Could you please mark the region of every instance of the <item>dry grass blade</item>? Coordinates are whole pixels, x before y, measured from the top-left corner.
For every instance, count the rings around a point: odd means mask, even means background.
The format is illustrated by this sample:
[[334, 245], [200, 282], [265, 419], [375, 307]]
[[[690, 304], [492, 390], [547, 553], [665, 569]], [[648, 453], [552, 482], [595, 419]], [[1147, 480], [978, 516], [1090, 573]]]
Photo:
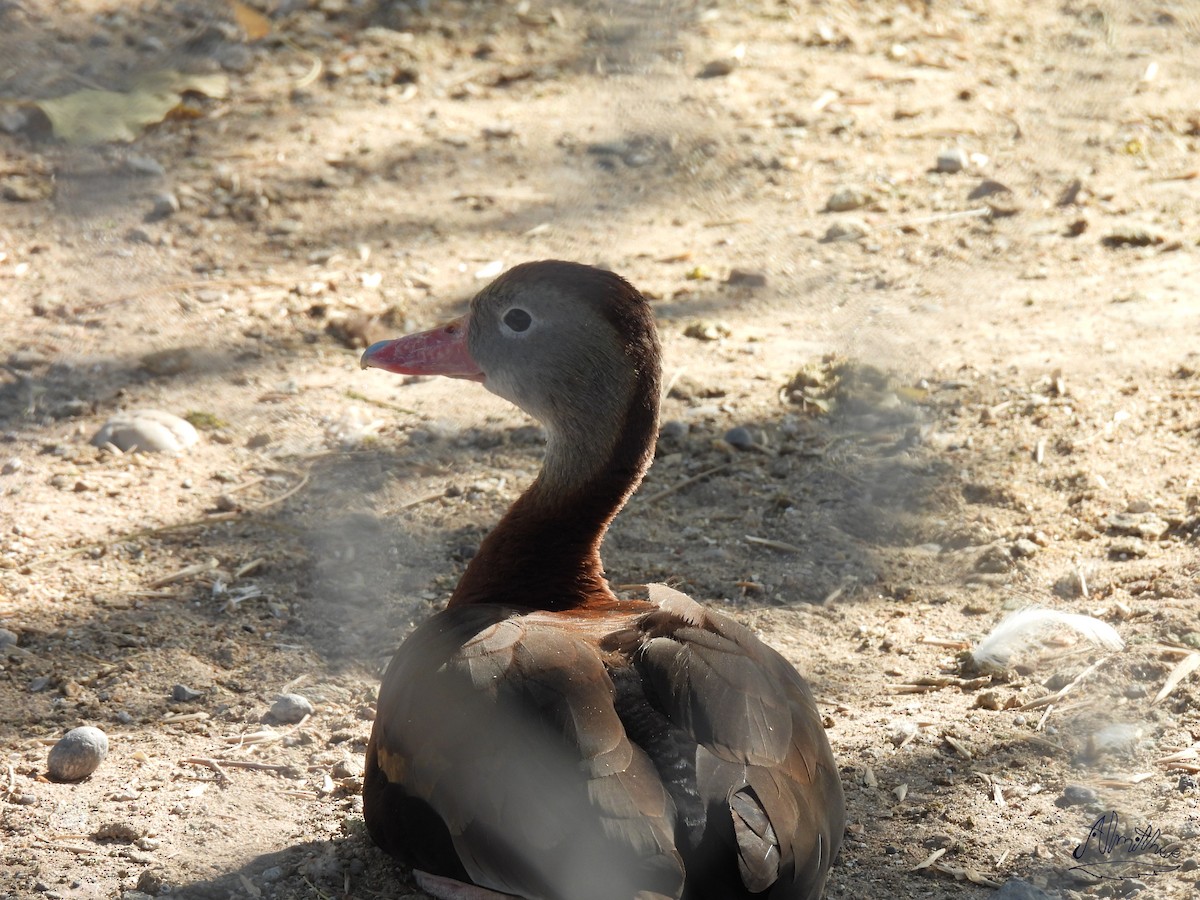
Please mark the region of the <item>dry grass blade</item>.
[[222, 739], [225, 743], [240, 746], [246, 746], [264, 744], [280, 740], [284, 735], [268, 729], [264, 729], [247, 735], [241, 735], [227, 736]]
[[970, 679], [965, 679], [953, 676], [924, 676], [911, 682], [893, 685], [889, 686], [892, 692], [901, 694], [918, 693], [926, 693], [952, 686], [965, 690], [975, 690], [991, 683], [991, 678], [987, 676]]
[[647, 497], [643, 498], [638, 502], [645, 504], [651, 504], [666, 497], [675, 492], [691, 485], [732, 466], [732, 463], [725, 463], [710, 468]]
[[215, 558], [203, 563], [199, 563], [188, 566], [176, 572], [153, 581], [148, 585], [148, 589], [155, 590], [191, 577], [213, 571], [218, 568], [218, 562]]
[[1017, 707], [1018, 711], [1023, 711], [1053, 704], [1060, 700], [1101, 667], [1112, 660], [1115, 656], [1109, 656], [1101, 659], [1086, 668], [1073, 680], [1056, 693], [1039, 698]]
[[753, 536], [745, 534], [744, 538], [747, 542], [783, 552], [802, 554], [805, 550], [797, 545], [781, 541]]
[[956, 650], [965, 650], [970, 648], [971, 644], [969, 641], [958, 639], [944, 639], [926, 635], [921, 637], [918, 642], [924, 644]]
[[960, 740], [945, 732], [942, 737], [957, 753], [965, 759], [969, 760], [973, 760], [973, 755], [967, 747]]
[[909, 871], [919, 871], [930, 867], [935, 863], [947, 852], [947, 848], [939, 848], [933, 852], [924, 860]]
[[1151, 706], [1158, 704], [1163, 700], [1186, 678], [1200, 667], [1200, 652], [1192, 652], [1178, 663], [1169, 674], [1163, 686], [1152, 701]]
[[215, 773], [219, 781], [226, 783], [230, 781], [229, 777], [216, 760], [209, 758], [192, 757], [184, 759], [180, 761], [180, 765], [195, 765], [207, 767]]
[[193, 721], [201, 721], [206, 720], [210, 717], [208, 713], [202, 712], [195, 712], [193, 713], [185, 713], [169, 715], [164, 717], [159, 721], [163, 724], [175, 724]]
[[47, 839], [39, 836], [35, 839], [41, 845], [69, 851], [70, 852], [82, 855], [98, 855], [104, 853], [99, 849], [91, 846], [68, 843], [55, 839]]
[[222, 771], [222, 767], [239, 768], [256, 771], [265, 771], [283, 773], [292, 771], [293, 767], [286, 764], [274, 764], [240, 760], [222, 759], [207, 757], [190, 757], [179, 761], [185, 765], [193, 765], [204, 766], [212, 769], [224, 780], [228, 780], [228, 776]]
[[1191, 746], [1167, 755], [1156, 760], [1156, 764], [1174, 767], [1186, 761], [1200, 759], [1200, 741]]
[[939, 863], [931, 867], [936, 871], [949, 875], [957, 880], [966, 880], [979, 885], [995, 888], [1000, 888], [1001, 884], [969, 868], [954, 867], [947, 864]]

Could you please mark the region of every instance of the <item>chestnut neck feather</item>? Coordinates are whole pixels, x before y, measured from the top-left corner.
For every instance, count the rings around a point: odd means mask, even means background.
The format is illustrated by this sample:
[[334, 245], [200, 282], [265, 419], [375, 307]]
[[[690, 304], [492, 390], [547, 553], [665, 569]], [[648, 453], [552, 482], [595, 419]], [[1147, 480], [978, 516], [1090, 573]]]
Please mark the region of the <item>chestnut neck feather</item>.
[[[658, 347], [652, 318], [639, 296], [640, 307], [630, 311], [643, 338], [631, 344], [626, 353], [636, 370], [633, 390], [620, 421], [607, 423], [613, 430], [609, 456], [589, 472], [575, 470], [574, 476], [560, 474], [571, 469], [549, 458], [569, 435], [551, 441], [543, 471], [481, 544], [448, 603], [452, 606], [487, 603], [550, 611], [607, 606], [617, 601], [605, 578], [599, 550], [607, 528], [641, 480], [652, 459], [657, 433], [660, 381]], [[597, 433], [594, 440], [602, 444], [606, 437]]]

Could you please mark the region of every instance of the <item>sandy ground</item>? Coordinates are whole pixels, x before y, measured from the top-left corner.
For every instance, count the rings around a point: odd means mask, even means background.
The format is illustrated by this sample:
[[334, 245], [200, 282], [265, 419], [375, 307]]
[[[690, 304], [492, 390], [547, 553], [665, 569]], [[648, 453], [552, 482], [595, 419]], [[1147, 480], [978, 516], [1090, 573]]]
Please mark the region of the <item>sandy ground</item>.
[[[850, 823], [830, 898], [1040, 896], [1194, 897], [1200, 880], [1200, 681], [1194, 672], [1154, 703], [1173, 669], [1200, 648], [1199, 451], [1200, 7], [1197, 3], [795, 3], [582, 5], [279, 3], [256, 41], [223, 4], [26, 1], [0, 9], [0, 629], [0, 869], [0, 897], [422, 897], [364, 836], [358, 788], [380, 669], [410, 627], [443, 603], [477, 542], [537, 470], [542, 448], [535, 423], [474, 387], [358, 371], [363, 344], [454, 315], [490, 275], [521, 260], [559, 256], [614, 267], [645, 290], [659, 316], [670, 388], [658, 461], [605, 545], [614, 584], [667, 581], [746, 620], [808, 675], [822, 703], [847, 792]], [[183, 112], [123, 143], [58, 142], [35, 102], [94, 89], [124, 91], [166, 69], [228, 78], [226, 96], [189, 95]], [[957, 657], [1012, 611], [1031, 605], [1099, 616], [1125, 638], [1117, 653], [1060, 632], [999, 677], [973, 677]], [[1101, 880], [1070, 870], [1093, 821], [1115, 810], [1126, 825], [1159, 828], [1170, 865], [1112, 867]], [[149, 407], [191, 418], [202, 439], [181, 454], [112, 454], [88, 441], [114, 413]], [[111, 751], [92, 777], [73, 785], [47, 780], [47, 744], [83, 723], [106, 730]], [[268, 715], [281, 692], [305, 695], [316, 710], [298, 725]]]

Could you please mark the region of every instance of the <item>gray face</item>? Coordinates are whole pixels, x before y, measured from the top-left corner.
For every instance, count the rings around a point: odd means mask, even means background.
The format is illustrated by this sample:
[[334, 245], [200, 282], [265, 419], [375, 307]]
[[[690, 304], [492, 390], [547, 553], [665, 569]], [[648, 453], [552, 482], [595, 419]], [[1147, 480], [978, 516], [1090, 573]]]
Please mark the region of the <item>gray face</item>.
[[486, 375], [486, 388], [517, 405], [546, 426], [553, 439], [557, 436], [573, 443], [584, 441], [610, 448], [616, 434], [608, 433], [620, 428], [636, 378], [622, 340], [597, 305], [605, 299], [586, 296], [567, 282], [534, 280], [506, 281], [502, 279], [485, 289], [472, 304], [468, 340], [469, 351]]

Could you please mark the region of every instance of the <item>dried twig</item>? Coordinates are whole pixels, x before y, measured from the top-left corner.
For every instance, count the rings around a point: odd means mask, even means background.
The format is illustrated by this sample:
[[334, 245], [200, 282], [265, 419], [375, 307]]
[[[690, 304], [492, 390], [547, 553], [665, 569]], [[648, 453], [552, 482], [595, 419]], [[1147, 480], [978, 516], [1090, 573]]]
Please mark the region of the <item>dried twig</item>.
[[797, 545], [777, 540], [758, 537], [750, 535], [745, 535], [744, 538], [747, 542], [783, 552], [796, 553], [803, 553], [804, 549]]
[[226, 772], [222, 769], [221, 764], [216, 760], [210, 758], [194, 757], [190, 757], [180, 761], [180, 765], [196, 765], [208, 767], [215, 773], [219, 781], [223, 783], [228, 783], [230, 779]]
[[991, 207], [985, 206], [965, 210], [941, 213], [927, 216], [910, 219], [896, 223], [892, 227], [898, 229], [902, 229], [922, 225], [963, 218], [982, 218], [990, 216], [992, 212]]
[[155, 590], [200, 574], [208, 573], [217, 569], [220, 563], [214, 558], [202, 563], [194, 564], [150, 582], [147, 586], [150, 590]]
[[223, 758], [219, 759], [208, 757], [190, 757], [180, 760], [180, 764], [205, 766], [212, 769], [220, 775], [223, 780], [228, 780], [228, 776], [222, 771], [222, 767], [239, 768], [258, 771], [289, 772], [295, 767], [284, 764], [273, 764]]
[[732, 463], [725, 463], [712, 467], [647, 497], [642, 498], [638, 501], [643, 504], [651, 504], [667, 496], [732, 466]]

